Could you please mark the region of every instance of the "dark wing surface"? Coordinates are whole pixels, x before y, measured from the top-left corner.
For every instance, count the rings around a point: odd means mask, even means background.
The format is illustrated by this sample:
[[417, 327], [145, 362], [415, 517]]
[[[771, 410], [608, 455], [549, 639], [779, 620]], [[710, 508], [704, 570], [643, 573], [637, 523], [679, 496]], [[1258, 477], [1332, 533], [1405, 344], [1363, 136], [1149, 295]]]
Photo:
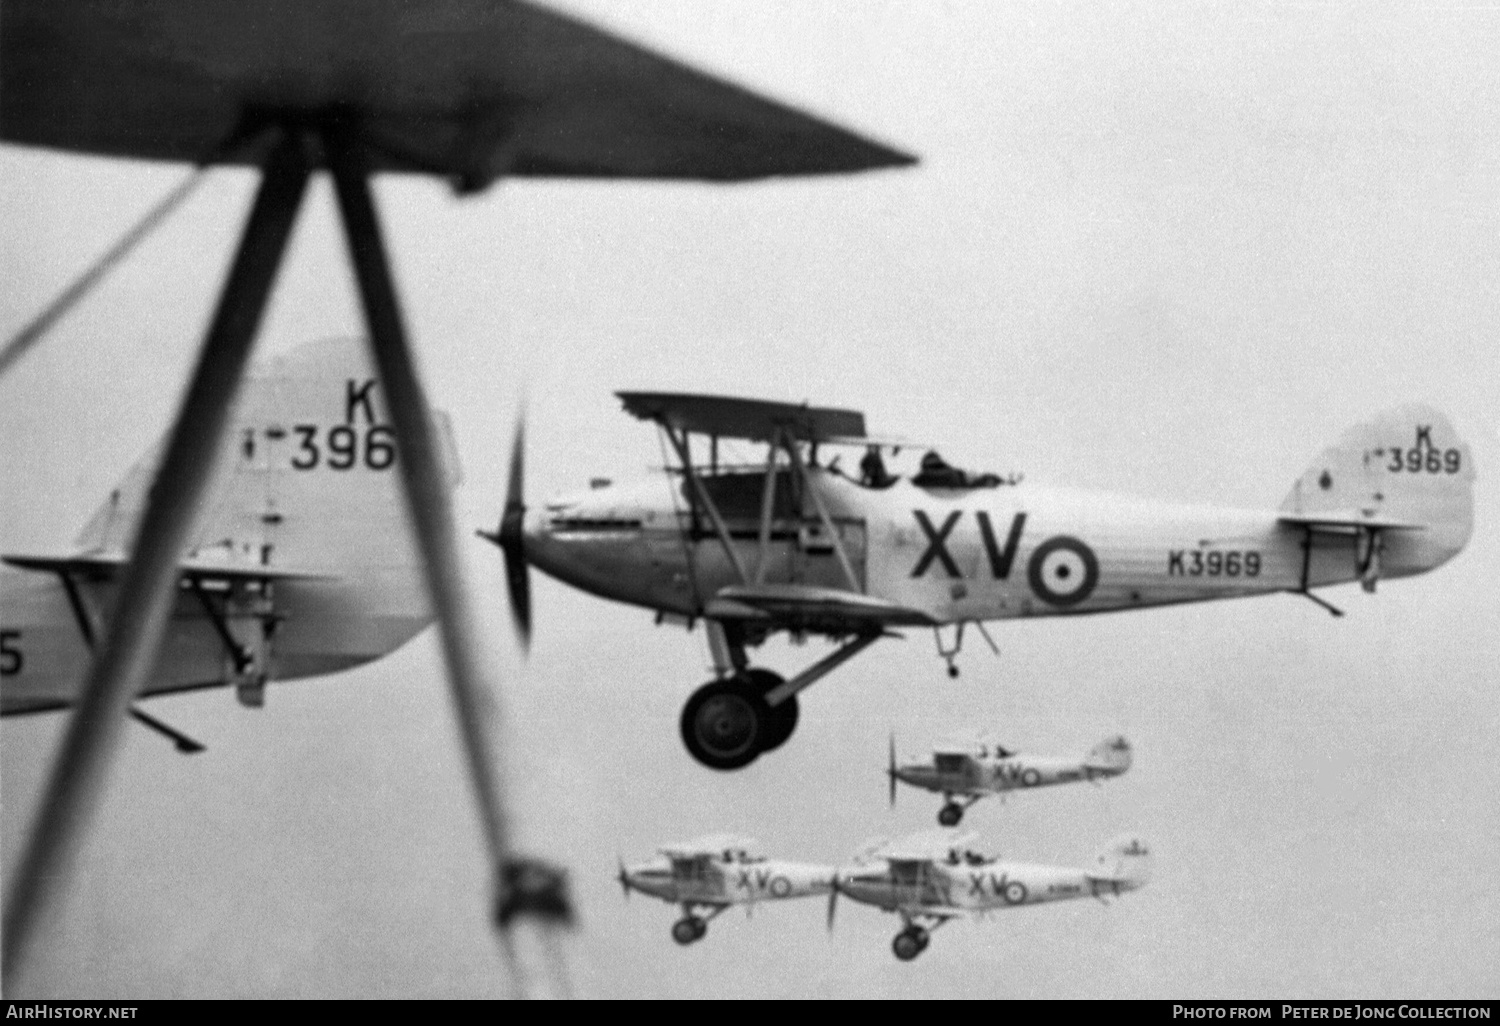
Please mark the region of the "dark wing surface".
[[[278, 117], [353, 112], [377, 170], [436, 172], [474, 190], [505, 174], [734, 180], [909, 165], [913, 158], [561, 14], [518, 0], [165, 0], [8, 0], [0, 9], [0, 140], [26, 145], [153, 160], [201, 161], [257, 111]], [[241, 151], [230, 159], [259, 164], [261, 154]]]
[[858, 411], [733, 397], [672, 393], [619, 392], [625, 410], [640, 419], [654, 421], [686, 432], [770, 443], [780, 431], [797, 441], [810, 442], [859, 439], [865, 436], [864, 416]]

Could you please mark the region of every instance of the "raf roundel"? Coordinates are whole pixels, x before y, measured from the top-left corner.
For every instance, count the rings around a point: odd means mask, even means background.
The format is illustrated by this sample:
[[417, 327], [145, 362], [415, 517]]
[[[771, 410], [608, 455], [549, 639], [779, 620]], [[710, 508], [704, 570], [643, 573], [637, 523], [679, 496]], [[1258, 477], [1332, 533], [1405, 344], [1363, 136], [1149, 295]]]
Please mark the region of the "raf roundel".
[[1070, 536], [1058, 536], [1048, 540], [1034, 550], [1028, 564], [1028, 582], [1033, 592], [1040, 598], [1056, 607], [1067, 608], [1084, 601], [1093, 591], [1098, 581], [1099, 571], [1097, 558], [1091, 549], [1081, 541]]

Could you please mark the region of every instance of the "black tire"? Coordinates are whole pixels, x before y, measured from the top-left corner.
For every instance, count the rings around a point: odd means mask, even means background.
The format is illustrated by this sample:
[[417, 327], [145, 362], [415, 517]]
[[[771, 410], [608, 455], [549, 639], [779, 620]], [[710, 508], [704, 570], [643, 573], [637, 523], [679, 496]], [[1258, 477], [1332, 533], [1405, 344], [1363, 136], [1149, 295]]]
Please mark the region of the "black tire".
[[893, 940], [892, 945], [893, 952], [900, 961], [910, 961], [916, 958], [922, 951], [925, 946], [924, 939], [918, 931], [911, 929], [907, 929], [898, 933]]
[[938, 822], [945, 827], [952, 827], [958, 825], [963, 815], [963, 808], [955, 803], [950, 802], [942, 807], [938, 814]]
[[680, 945], [687, 946], [702, 938], [706, 932], [706, 924], [700, 919], [696, 917], [687, 917], [674, 923], [671, 929], [672, 938]]
[[[794, 732], [799, 716], [799, 708], [796, 694], [792, 695], [776, 707], [768, 707], [770, 715], [760, 742], [761, 753], [775, 750], [787, 741]], [[762, 696], [785, 682], [783, 678], [768, 670], [752, 668], [741, 673], [740, 679]]]
[[754, 760], [762, 750], [761, 744], [772, 718], [771, 711], [759, 693], [741, 680], [713, 680], [696, 690], [684, 706], [680, 722], [681, 736], [690, 754], [703, 765], [719, 770], [740, 769]]

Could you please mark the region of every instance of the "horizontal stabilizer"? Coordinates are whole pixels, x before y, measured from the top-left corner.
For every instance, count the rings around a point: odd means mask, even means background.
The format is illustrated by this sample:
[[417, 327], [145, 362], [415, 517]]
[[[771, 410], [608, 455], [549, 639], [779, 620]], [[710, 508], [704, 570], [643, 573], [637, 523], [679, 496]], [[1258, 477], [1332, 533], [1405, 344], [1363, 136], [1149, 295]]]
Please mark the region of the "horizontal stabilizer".
[[1425, 524], [1363, 514], [1358, 511], [1344, 511], [1340, 510], [1314, 513], [1280, 513], [1277, 518], [1279, 523], [1310, 528], [1316, 531], [1347, 532], [1360, 528], [1384, 530], [1419, 531], [1427, 529]]
[[[184, 579], [204, 581], [334, 580], [337, 576], [323, 572], [241, 562], [217, 561], [192, 558], [179, 562], [179, 573]], [[51, 554], [6, 554], [0, 557], [5, 563], [27, 570], [85, 575], [93, 579], [110, 579], [130, 563], [130, 555], [118, 552], [94, 552], [67, 555]]]
[[761, 584], [757, 585], [733, 585], [722, 588], [708, 604], [705, 615], [717, 619], [770, 619], [774, 621], [831, 625], [842, 624], [852, 629], [861, 626], [926, 626], [935, 622], [926, 613], [877, 598], [847, 590], [796, 584]]

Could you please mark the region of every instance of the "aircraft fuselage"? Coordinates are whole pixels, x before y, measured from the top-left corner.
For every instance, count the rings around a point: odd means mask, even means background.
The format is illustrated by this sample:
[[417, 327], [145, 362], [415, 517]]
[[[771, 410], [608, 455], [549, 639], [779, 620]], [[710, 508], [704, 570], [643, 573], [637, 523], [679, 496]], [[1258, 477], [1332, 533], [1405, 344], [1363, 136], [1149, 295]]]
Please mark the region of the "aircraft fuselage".
[[[1100, 492], [1024, 485], [958, 490], [920, 488], [903, 479], [882, 490], [866, 488], [838, 474], [815, 468], [808, 475], [839, 534], [858, 588], [851, 585], [811, 507], [773, 525], [765, 546], [765, 570], [760, 569], [762, 546], [754, 517], [723, 517], [740, 565], [766, 583], [794, 583], [855, 590], [919, 611], [936, 624], [1110, 611], [1302, 589], [1359, 579], [1359, 540], [1352, 534], [1312, 533], [1278, 521], [1277, 511], [1172, 503]], [[596, 595], [682, 616], [697, 616], [717, 590], [742, 581], [720, 538], [673, 488], [681, 481], [662, 478], [631, 486], [606, 486], [526, 515], [526, 559], [552, 576]], [[1463, 543], [1434, 532], [1391, 532], [1382, 540], [1381, 577], [1401, 577], [1429, 570], [1459, 552]]]
[[1111, 880], [1092, 876], [1081, 869], [995, 860], [977, 863], [928, 863], [908, 880], [883, 863], [841, 871], [839, 882], [839, 893], [885, 910], [918, 913], [929, 910], [939, 915], [990, 910], [1074, 898], [1112, 895], [1136, 889], [1144, 884], [1144, 880]]

